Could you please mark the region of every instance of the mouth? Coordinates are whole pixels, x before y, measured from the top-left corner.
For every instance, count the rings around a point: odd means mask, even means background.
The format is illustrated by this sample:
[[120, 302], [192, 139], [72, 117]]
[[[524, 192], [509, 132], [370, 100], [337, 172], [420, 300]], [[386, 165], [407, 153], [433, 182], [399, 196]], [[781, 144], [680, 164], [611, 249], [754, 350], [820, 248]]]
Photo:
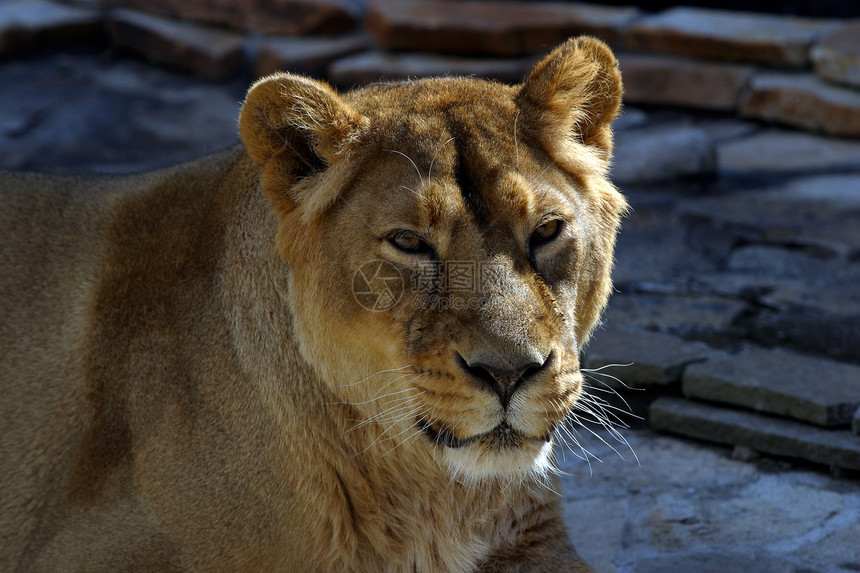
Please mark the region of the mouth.
[[552, 436], [552, 432], [540, 437], [532, 437], [521, 433], [511, 427], [507, 421], [503, 421], [490, 431], [465, 438], [457, 438], [451, 429], [445, 426], [437, 430], [431, 423], [419, 418], [415, 424], [431, 442], [453, 449], [458, 449], [473, 443], [478, 442], [497, 449], [516, 448], [528, 441], [550, 442]]

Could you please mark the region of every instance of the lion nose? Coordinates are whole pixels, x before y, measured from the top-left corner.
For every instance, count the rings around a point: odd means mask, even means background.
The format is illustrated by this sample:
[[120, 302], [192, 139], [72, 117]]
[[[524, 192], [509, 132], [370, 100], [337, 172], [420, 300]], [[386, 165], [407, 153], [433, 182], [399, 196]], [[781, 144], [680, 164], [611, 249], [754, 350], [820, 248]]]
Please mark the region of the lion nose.
[[514, 369], [501, 368], [480, 362], [469, 364], [461, 357], [459, 357], [462, 365], [467, 372], [480, 379], [498, 395], [504, 409], [507, 409], [514, 392], [518, 389], [529, 379], [542, 370], [549, 361], [549, 357], [542, 362], [529, 362]]

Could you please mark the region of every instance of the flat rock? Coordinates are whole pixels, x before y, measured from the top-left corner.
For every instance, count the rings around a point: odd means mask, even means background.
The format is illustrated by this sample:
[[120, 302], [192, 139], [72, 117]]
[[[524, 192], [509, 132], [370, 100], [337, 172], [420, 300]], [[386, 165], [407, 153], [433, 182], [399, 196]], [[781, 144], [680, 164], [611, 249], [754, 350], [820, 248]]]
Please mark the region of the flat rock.
[[860, 435], [860, 408], [855, 413], [852, 422], [852, 427], [853, 431], [856, 435]]
[[136, 11], [123, 9], [113, 11], [110, 16], [109, 29], [113, 41], [118, 45], [142, 55], [151, 62], [171, 66], [189, 71], [202, 78], [214, 80], [224, 78], [233, 74], [241, 64], [244, 40], [243, 36], [221, 30], [185, 22], [162, 18]]
[[358, 34], [328, 38], [316, 37], [266, 37], [261, 40], [254, 65], [254, 72], [258, 78], [278, 71], [287, 71], [319, 78], [324, 76], [329, 65], [334, 61], [369, 49], [371, 45], [369, 38], [363, 35]]
[[741, 298], [755, 298], [759, 303], [772, 309], [786, 310], [798, 307], [821, 312], [852, 315], [860, 314], [860, 294], [854, 286], [860, 283], [860, 264], [796, 248], [762, 244], [743, 245], [730, 250], [725, 259], [725, 268], [717, 271], [692, 273], [682, 277], [695, 292], [705, 292]]
[[799, 178], [781, 187], [737, 192], [725, 195], [685, 201], [678, 208], [680, 218], [688, 232], [689, 241], [705, 250], [727, 251], [741, 243], [752, 243], [789, 246], [795, 249], [801, 247], [813, 253], [850, 259], [860, 252], [860, 176], [848, 174]]
[[732, 251], [727, 263], [727, 270], [732, 273], [742, 274], [754, 276], [763, 280], [773, 279], [774, 284], [801, 280], [808, 284], [818, 284], [828, 279], [845, 264], [841, 261], [831, 261], [800, 250], [759, 244], [751, 244], [742, 246]]
[[635, 49], [704, 58], [757, 63], [779, 66], [804, 67], [809, 63], [808, 53], [810, 46], [820, 36], [839, 27], [837, 21], [809, 19], [786, 16], [679, 7], [639, 20], [628, 28], [626, 34], [626, 44]]
[[619, 59], [624, 81], [624, 101], [633, 103], [680, 106], [727, 111], [737, 107], [741, 92], [752, 74], [753, 68], [745, 65], [704, 61], [669, 56], [637, 54], [620, 54]]
[[612, 388], [660, 386], [679, 382], [684, 367], [692, 363], [703, 361], [709, 357], [713, 352], [707, 345], [695, 342], [687, 342], [677, 337], [655, 332], [625, 330], [614, 328], [597, 331], [587, 347], [583, 364], [585, 369], [599, 371], [591, 373], [591, 377]]
[[686, 337], [704, 338], [709, 340], [734, 331], [733, 323], [746, 311], [747, 305], [742, 301], [716, 296], [703, 296], [668, 294], [618, 293], [613, 296], [606, 311], [606, 324], [611, 327], [643, 329], [659, 331]]
[[631, 130], [617, 134], [611, 177], [616, 184], [650, 184], [682, 178], [707, 176], [713, 174], [716, 168], [716, 155], [714, 147], [706, 133], [698, 128], [683, 125], [665, 126]]
[[824, 172], [840, 169], [857, 169], [860, 165], [860, 141], [835, 139], [804, 133], [773, 129], [769, 129], [744, 138], [723, 143], [717, 147], [718, 170], [733, 173], [767, 173], [786, 174]]
[[860, 92], [847, 88], [829, 85], [812, 74], [759, 73], [753, 76], [740, 106], [740, 113], [746, 117], [771, 121], [815, 131], [821, 131], [832, 135], [852, 137], [860, 135]]
[[860, 263], [838, 257], [820, 258], [796, 249], [759, 245], [747, 245], [734, 250], [728, 258], [728, 270], [723, 272], [701, 273], [691, 277], [688, 283], [695, 291], [756, 301], [755, 312], [743, 318], [737, 325], [746, 337], [769, 346], [778, 345], [849, 361], [860, 361], [860, 291]]
[[818, 285], [815, 280], [804, 281], [800, 279], [785, 281], [774, 281], [771, 291], [760, 297], [761, 301], [770, 308], [790, 311], [795, 309], [822, 312], [832, 317], [860, 317], [860, 291], [857, 287], [860, 283], [860, 273], [857, 264], [842, 263], [848, 268], [842, 269], [839, 261], [827, 267], [829, 281]]
[[716, 271], [716, 265], [687, 244], [685, 229], [678, 223], [673, 210], [676, 198], [669, 198], [670, 203], [651, 206], [643, 204], [642, 195], [653, 196], [652, 189], [628, 192], [627, 196], [633, 210], [623, 223], [623, 227], [616, 244], [616, 263], [612, 275], [614, 284], [622, 291], [641, 290], [650, 283], [665, 284]]
[[648, 115], [645, 111], [626, 105], [621, 108], [619, 114], [613, 122], [613, 130], [616, 131], [630, 129], [643, 126], [649, 122]]
[[329, 68], [327, 75], [334, 84], [344, 87], [367, 84], [381, 80], [398, 80], [440, 76], [476, 76], [511, 83], [522, 82], [536, 62], [536, 57], [529, 57], [510, 59], [486, 59], [466, 58], [426, 54], [395, 54], [380, 52], [368, 52], [336, 60]]
[[816, 73], [828, 80], [860, 88], [860, 21], [846, 25], [823, 36], [812, 48], [810, 55]]
[[173, 0], [104, 0], [109, 4], [125, 6], [160, 16], [223, 26], [235, 29], [275, 35], [338, 34], [353, 30], [363, 17], [363, 2], [359, 0], [276, 0], [263, 2], [252, 0], [184, 0], [180, 2]]
[[722, 573], [728, 571], [753, 571], [757, 573], [784, 573], [792, 570], [792, 562], [786, 559], [766, 554], [750, 555], [721, 552], [705, 552], [687, 553], [679, 555], [671, 555], [672, 551], [665, 551], [670, 554], [636, 560], [635, 573], [684, 573], [692, 571], [699, 573]]
[[621, 37], [621, 30], [639, 14], [635, 8], [620, 8], [576, 3], [512, 2], [450, 2], [434, 0], [402, 0], [397, 2], [375, 1], [369, 8], [367, 25], [375, 40], [381, 47], [391, 50], [513, 57], [546, 52], [569, 37], [584, 34], [594, 35], [610, 43], [616, 43]]
[[240, 78], [226, 82], [201, 82], [189, 74], [173, 72], [129, 58], [102, 58], [90, 54], [73, 53], [69, 54], [46, 54], [0, 67], [0, 124], [7, 123], [7, 119], [26, 118], [25, 123], [16, 125], [10, 135], [0, 134], [0, 168], [71, 173], [133, 173], [171, 166], [238, 144], [236, 121], [243, 96], [247, 89], [247, 80]]
[[743, 445], [767, 454], [802, 459], [834, 467], [860, 471], [860, 441], [848, 431], [824, 429], [794, 421], [770, 417], [743, 411], [721, 408], [677, 398], [659, 398], [651, 404], [649, 422], [653, 428], [708, 441], [732, 445]]
[[[804, 307], [774, 310], [767, 308], [761, 309], [739, 325], [745, 332], [745, 336], [762, 344], [791, 347], [801, 351], [829, 356], [838, 359], [860, 362], [860, 318], [858, 314], [842, 313], [834, 314]], [[827, 290], [822, 291], [816, 287], [807, 290], [821, 292], [823, 296], [827, 296]], [[850, 291], [856, 300], [856, 287]], [[833, 305], [838, 304], [839, 300], [832, 300]], [[844, 288], [838, 294], [845, 295]]]
[[718, 358], [691, 365], [684, 371], [682, 386], [685, 395], [702, 400], [731, 404], [824, 426], [848, 426], [855, 412], [860, 405], [860, 367], [838, 362], [780, 351], [749, 348], [735, 355]]
[[860, 282], [860, 263], [845, 260], [839, 257], [827, 257], [815, 252], [809, 253], [801, 249], [778, 247], [766, 245], [746, 245], [734, 250], [729, 257], [727, 266], [728, 274], [740, 282], [744, 276], [749, 280], [746, 292], [750, 295], [757, 289], [760, 303], [772, 309], [786, 310], [801, 309], [825, 313], [835, 316], [860, 316], [860, 289], [855, 288]]
[[716, 117], [694, 117], [694, 125], [706, 132], [714, 143], [723, 143], [752, 135], [762, 129], [759, 123], [755, 122], [738, 119], [731, 117]]
[[19, 53], [48, 45], [86, 40], [99, 35], [101, 31], [101, 18], [96, 10], [62, 5], [43, 0], [13, 0], [0, 3], [0, 54]]

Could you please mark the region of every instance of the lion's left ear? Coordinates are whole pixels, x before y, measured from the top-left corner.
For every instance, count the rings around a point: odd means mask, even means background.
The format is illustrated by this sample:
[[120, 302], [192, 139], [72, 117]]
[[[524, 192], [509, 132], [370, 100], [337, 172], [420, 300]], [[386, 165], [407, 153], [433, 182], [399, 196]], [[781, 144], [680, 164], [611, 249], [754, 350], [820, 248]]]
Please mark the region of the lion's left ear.
[[[278, 73], [259, 80], [250, 88], [239, 118], [240, 135], [250, 155], [262, 167], [263, 189], [277, 211], [290, 211], [302, 202], [312, 198], [301, 196], [301, 189], [295, 189], [295, 183], [303, 177], [328, 168], [354, 146], [370, 122], [353, 108], [332, 88], [325, 83], [292, 74]], [[313, 197], [316, 203], [324, 202], [323, 198]]]
[[584, 36], [571, 39], [558, 47], [535, 66], [517, 95], [517, 105], [531, 124], [545, 149], [552, 154], [572, 138], [601, 150], [607, 159], [611, 156], [612, 146], [611, 122], [617, 115], [621, 104], [622, 92], [622, 83], [616, 60], [610, 49], [602, 42], [594, 38]]

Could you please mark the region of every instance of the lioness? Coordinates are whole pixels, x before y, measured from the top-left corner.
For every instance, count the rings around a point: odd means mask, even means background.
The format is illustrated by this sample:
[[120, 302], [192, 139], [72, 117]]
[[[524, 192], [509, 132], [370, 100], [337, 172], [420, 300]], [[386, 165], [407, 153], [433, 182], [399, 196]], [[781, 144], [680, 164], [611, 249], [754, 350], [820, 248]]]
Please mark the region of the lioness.
[[2, 508], [2, 571], [340, 571], [588, 571], [568, 541], [556, 492], [552, 451], [554, 434], [576, 407], [583, 388], [578, 356], [608, 298], [615, 234], [626, 202], [605, 178], [612, 148], [610, 123], [620, 107], [621, 83], [615, 59], [604, 43], [577, 37], [555, 49], [519, 87], [457, 77], [377, 85], [340, 95], [324, 83], [284, 73], [264, 78], [250, 88], [238, 123], [244, 145], [183, 166], [143, 175], [103, 178], [10, 174], [0, 177], [2, 400]]

